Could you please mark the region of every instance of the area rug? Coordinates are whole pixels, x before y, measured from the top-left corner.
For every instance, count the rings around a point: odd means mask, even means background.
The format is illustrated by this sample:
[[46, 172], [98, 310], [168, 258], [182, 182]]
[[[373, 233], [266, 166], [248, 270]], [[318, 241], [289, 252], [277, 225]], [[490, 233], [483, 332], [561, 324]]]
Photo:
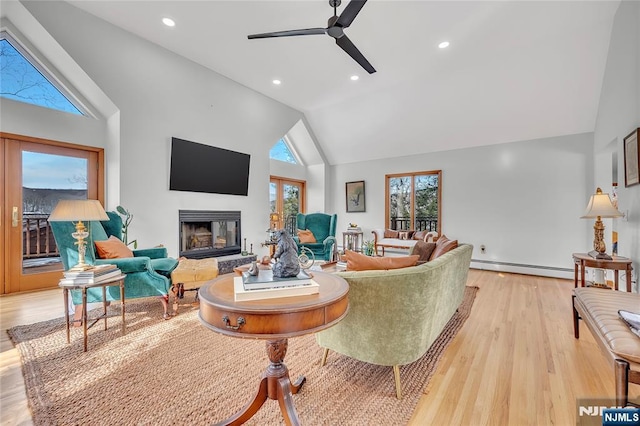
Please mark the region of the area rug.
[[[21, 354], [28, 398], [35, 425], [209, 425], [233, 415], [254, 396], [261, 375], [268, 363], [264, 341], [223, 336], [201, 325], [196, 309], [187, 304], [181, 306], [179, 315], [168, 321], [161, 320], [161, 304], [155, 300], [127, 302], [126, 335], [121, 334], [118, 303], [109, 308], [115, 317], [109, 319], [107, 331], [100, 323], [89, 330], [88, 352], [82, 352], [82, 328], [72, 329], [71, 344], [67, 344], [63, 318], [13, 328], [7, 331]], [[392, 368], [368, 364], [331, 352], [326, 366], [318, 366], [323, 351], [316, 343], [313, 334], [290, 339], [285, 360], [293, 380], [301, 374], [308, 380], [293, 398], [301, 423], [307, 425], [400, 425], [408, 422], [442, 354], [470, 313], [478, 287], [467, 287], [462, 305], [426, 354], [417, 361], [399, 368], [404, 392], [402, 400], [396, 399]], [[277, 402], [269, 399], [247, 425], [275, 425], [284, 423]]]

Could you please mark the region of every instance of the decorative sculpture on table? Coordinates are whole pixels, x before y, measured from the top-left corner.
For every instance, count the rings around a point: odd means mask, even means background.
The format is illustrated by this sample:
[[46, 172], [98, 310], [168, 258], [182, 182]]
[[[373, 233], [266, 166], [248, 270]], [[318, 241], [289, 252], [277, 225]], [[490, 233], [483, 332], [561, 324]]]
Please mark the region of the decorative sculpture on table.
[[276, 260], [276, 261], [272, 268], [274, 277], [284, 278], [291, 277], [296, 277], [300, 271], [300, 266], [298, 261], [297, 246], [295, 242], [286, 229], [280, 229], [275, 232], [277, 243], [276, 249], [272, 257]]

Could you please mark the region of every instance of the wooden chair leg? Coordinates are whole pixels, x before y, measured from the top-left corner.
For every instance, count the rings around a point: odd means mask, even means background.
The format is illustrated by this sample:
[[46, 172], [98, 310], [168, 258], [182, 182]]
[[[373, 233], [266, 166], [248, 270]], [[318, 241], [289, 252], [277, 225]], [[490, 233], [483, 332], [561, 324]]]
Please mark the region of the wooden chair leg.
[[572, 299], [573, 317], [574, 332], [574, 336], [577, 340], [579, 337], [579, 321], [580, 317], [578, 312], [575, 307], [575, 295], [572, 295]]
[[396, 394], [397, 398], [400, 399], [402, 398], [401, 391], [400, 373], [399, 369], [399, 365], [394, 365], [393, 368], [394, 376], [395, 380]]
[[328, 348], [324, 348], [323, 354], [320, 365], [321, 367], [325, 365], [326, 365], [326, 361], [328, 356], [329, 350]]
[[620, 359], [615, 359], [615, 384], [616, 402], [616, 406], [621, 407], [626, 407], [628, 402], [628, 390], [629, 368], [629, 364], [627, 361]]

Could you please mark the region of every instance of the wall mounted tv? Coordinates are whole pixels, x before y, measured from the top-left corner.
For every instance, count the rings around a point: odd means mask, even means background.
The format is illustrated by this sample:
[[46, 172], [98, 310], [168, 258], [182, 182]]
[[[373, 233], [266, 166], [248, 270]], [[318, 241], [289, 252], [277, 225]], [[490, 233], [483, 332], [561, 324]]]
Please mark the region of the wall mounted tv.
[[248, 195], [250, 155], [242, 153], [189, 141], [173, 137], [171, 147], [170, 184], [170, 190], [238, 195]]

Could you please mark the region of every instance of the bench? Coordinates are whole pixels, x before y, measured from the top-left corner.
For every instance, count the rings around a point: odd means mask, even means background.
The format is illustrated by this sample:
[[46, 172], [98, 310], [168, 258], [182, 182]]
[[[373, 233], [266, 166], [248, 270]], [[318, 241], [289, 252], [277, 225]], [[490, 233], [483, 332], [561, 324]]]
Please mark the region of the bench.
[[640, 384], [640, 338], [633, 333], [625, 322], [619, 318], [618, 309], [633, 312], [640, 310], [640, 294], [606, 290], [590, 287], [579, 287], [574, 289], [574, 293], [572, 297], [573, 306], [574, 334], [575, 338], [579, 339], [579, 320], [582, 319], [613, 366], [615, 380], [616, 406], [623, 407], [630, 405], [638, 406], [628, 401], [628, 383]]
[[[405, 234], [407, 238], [391, 237], [385, 237], [385, 229], [374, 229], [372, 232], [374, 236], [375, 254], [379, 255], [378, 249], [381, 248], [382, 256], [385, 256], [385, 248], [399, 249], [406, 250], [411, 250], [417, 241], [421, 240], [425, 242], [431, 242], [438, 238], [438, 232], [431, 232], [421, 231], [417, 232], [411, 231], [391, 231], [400, 235], [401, 233]], [[416, 234], [420, 236], [420, 238], [416, 238]]]

